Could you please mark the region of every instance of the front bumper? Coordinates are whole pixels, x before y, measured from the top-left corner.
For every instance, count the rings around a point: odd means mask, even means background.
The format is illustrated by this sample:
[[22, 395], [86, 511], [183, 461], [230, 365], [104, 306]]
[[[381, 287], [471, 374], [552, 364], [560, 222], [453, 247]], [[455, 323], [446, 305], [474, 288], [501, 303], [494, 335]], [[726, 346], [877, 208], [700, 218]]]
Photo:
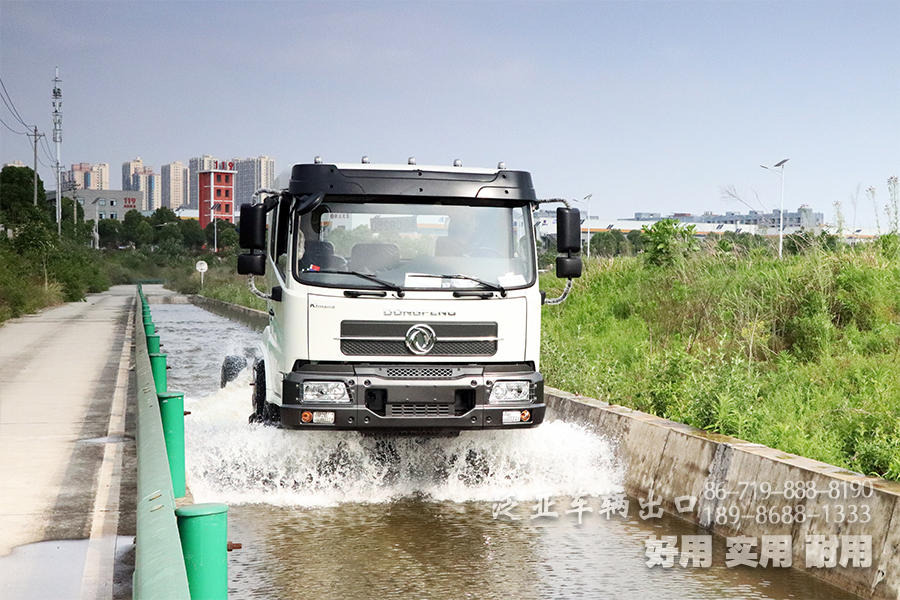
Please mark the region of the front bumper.
[[[302, 365], [284, 378], [280, 421], [284, 427], [299, 429], [437, 433], [479, 429], [533, 428], [543, 421], [546, 407], [543, 401], [543, 377], [526, 364], [484, 365]], [[307, 381], [342, 381], [350, 392], [350, 403], [302, 402], [303, 383]], [[531, 391], [527, 401], [490, 404], [488, 400], [492, 386], [498, 381], [529, 381]], [[314, 422], [309, 419], [314, 414], [321, 421], [322, 413], [333, 413], [333, 422]]]

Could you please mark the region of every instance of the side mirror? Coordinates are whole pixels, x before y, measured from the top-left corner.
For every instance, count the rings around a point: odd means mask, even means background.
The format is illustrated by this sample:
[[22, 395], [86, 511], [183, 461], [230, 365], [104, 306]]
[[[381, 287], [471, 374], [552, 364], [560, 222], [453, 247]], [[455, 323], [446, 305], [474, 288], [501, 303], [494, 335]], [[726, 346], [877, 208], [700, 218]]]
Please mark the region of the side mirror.
[[557, 249], [559, 253], [579, 252], [581, 248], [581, 232], [580, 213], [578, 209], [568, 208], [557, 208]]
[[316, 194], [311, 194], [300, 197], [296, 206], [297, 214], [305, 214], [312, 211], [321, 204], [324, 198], [324, 193], [320, 192]]
[[582, 270], [582, 262], [580, 257], [565, 257], [561, 256], [556, 258], [556, 276], [559, 278], [577, 278], [581, 276]]
[[561, 256], [556, 258], [556, 275], [560, 278], [576, 278], [581, 276], [582, 268], [582, 261], [579, 255], [573, 256], [573, 253], [577, 254], [581, 248], [581, 232], [580, 213], [578, 209], [566, 208], [557, 208], [557, 246], [558, 252], [567, 254], [567, 256]]
[[[242, 248], [252, 250], [264, 250], [266, 246], [266, 208], [265, 204], [261, 204], [253, 205], [245, 204], [241, 206], [240, 217], [240, 226], [239, 243]], [[254, 255], [241, 255], [244, 256], [256, 256]]]
[[266, 255], [262, 253], [257, 254], [251, 253], [249, 254], [242, 254], [238, 256], [238, 260], [237, 269], [239, 274], [244, 275], [265, 275]]

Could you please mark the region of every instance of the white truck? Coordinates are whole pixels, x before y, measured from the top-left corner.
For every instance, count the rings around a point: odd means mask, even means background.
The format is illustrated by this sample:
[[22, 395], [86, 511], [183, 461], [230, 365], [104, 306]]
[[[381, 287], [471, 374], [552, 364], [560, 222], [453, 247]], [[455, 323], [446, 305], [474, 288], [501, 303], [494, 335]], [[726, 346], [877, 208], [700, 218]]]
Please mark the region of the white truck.
[[[239, 256], [238, 273], [252, 275], [264, 275], [269, 317], [261, 345], [261, 358], [254, 366], [253, 421], [275, 422], [286, 428], [316, 430], [356, 430], [381, 433], [452, 434], [469, 429], [530, 428], [544, 419], [543, 378], [539, 371], [541, 304], [561, 302], [566, 295], [549, 301], [538, 287], [535, 234], [532, 214], [538, 203], [529, 173], [504, 169], [479, 169], [407, 165], [325, 164], [318, 159], [312, 164], [295, 164], [287, 190], [260, 190], [259, 200], [240, 208], [240, 244], [248, 252]], [[581, 275], [579, 212], [575, 209], [558, 208], [557, 243], [556, 276], [570, 278]]]

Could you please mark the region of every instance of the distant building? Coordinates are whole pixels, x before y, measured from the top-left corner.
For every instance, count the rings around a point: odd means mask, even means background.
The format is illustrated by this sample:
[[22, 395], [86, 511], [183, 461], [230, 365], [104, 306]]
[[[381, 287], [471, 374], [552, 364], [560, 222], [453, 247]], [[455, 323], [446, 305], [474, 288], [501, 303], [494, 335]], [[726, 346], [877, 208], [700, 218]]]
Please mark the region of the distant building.
[[189, 170], [179, 160], [161, 167], [161, 206], [169, 208], [173, 210], [180, 208], [186, 204], [188, 194]]
[[160, 176], [154, 172], [153, 167], [142, 167], [136, 169], [131, 178], [131, 182], [130, 191], [144, 191], [145, 202], [140, 210], [154, 211], [161, 206], [161, 193]]
[[143, 168], [143, 162], [139, 157], [132, 161], [126, 162], [122, 164], [122, 177], [121, 184], [123, 190], [127, 191], [132, 189], [132, 175], [138, 170]]
[[195, 209], [199, 207], [199, 197], [198, 174], [203, 171], [211, 170], [218, 161], [209, 155], [204, 155], [200, 157], [190, 158], [188, 166], [189, 172], [188, 201], [187, 207]]
[[[63, 193], [67, 197], [74, 195], [75, 201], [82, 206], [84, 213], [84, 221], [93, 220], [95, 223], [103, 219], [112, 219], [123, 221], [126, 213], [130, 210], [140, 210], [140, 206], [144, 203], [144, 196], [142, 191], [122, 190], [99, 190], [79, 189]], [[51, 205], [55, 205], [56, 197], [56, 191], [48, 191], [47, 200]]]
[[[769, 213], [751, 210], [747, 213], [728, 212], [724, 215], [716, 215], [710, 212], [705, 213], [699, 216], [688, 213], [673, 213], [669, 218], [673, 218], [683, 223], [706, 224], [754, 225], [761, 229], [772, 228], [777, 232], [780, 222], [780, 210], [776, 209]], [[784, 212], [784, 230], [804, 230], [819, 233], [825, 225], [823, 213], [813, 212], [809, 205], [802, 205], [796, 212]], [[661, 220], [659, 213], [635, 213], [634, 221]]]
[[72, 165], [71, 169], [63, 174], [63, 181], [69, 189], [109, 190], [109, 163], [102, 163], [95, 165], [88, 163], [79, 163]]
[[235, 182], [235, 207], [238, 212], [240, 205], [251, 202], [254, 193], [261, 188], [273, 188], [275, 184], [275, 160], [266, 156], [234, 160], [236, 173]]
[[13, 161], [15, 162], [4, 164], [4, 167], [28, 167], [28, 165], [25, 165], [22, 161], [18, 160]]
[[234, 223], [234, 184], [236, 171], [229, 169], [212, 169], [198, 173], [199, 215], [200, 227], [205, 228], [212, 220], [219, 219]]

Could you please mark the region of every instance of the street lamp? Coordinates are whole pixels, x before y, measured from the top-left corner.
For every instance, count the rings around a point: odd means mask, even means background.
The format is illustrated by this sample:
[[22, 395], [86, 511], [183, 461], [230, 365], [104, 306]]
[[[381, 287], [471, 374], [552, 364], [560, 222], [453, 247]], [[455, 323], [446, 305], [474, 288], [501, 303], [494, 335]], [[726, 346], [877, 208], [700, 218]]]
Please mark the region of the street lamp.
[[760, 165], [763, 168], [779, 174], [781, 178], [781, 202], [779, 234], [779, 249], [778, 254], [780, 260], [782, 258], [783, 248], [783, 241], [784, 221], [783, 217], [784, 209], [784, 165], [789, 159], [787, 158], [780, 161], [771, 167]]
[[587, 222], [588, 231], [587, 240], [587, 258], [590, 258], [591, 228], [590, 224], [591, 210], [590, 211], [591, 204], [592, 194], [589, 194], [583, 199], [588, 201]]

